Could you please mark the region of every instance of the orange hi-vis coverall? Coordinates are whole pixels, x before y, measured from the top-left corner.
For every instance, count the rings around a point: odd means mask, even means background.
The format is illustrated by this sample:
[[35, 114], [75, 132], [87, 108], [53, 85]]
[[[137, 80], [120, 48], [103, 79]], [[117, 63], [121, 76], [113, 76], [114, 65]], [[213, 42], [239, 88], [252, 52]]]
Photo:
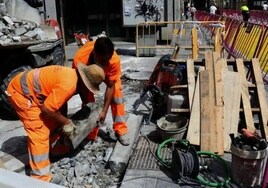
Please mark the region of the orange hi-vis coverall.
[[[115, 89], [113, 97], [111, 104], [111, 110], [113, 118], [113, 129], [116, 135], [123, 135], [127, 133], [128, 129], [125, 120], [125, 109], [123, 101], [123, 96], [121, 82], [121, 64], [120, 59], [116, 52], [115, 51], [107, 66], [103, 67], [102, 67], [105, 73], [105, 81], [110, 81], [108, 80], [116, 81], [115, 84]], [[88, 65], [95, 63], [91, 61], [90, 55], [94, 48], [95, 41], [91, 41], [89, 42], [88, 42], [79, 49], [76, 53], [73, 60], [73, 64], [72, 67], [76, 69], [79, 62]], [[89, 102], [95, 102], [94, 95], [89, 90], [88, 92], [86, 101], [83, 101], [85, 104]]]
[[10, 82], [7, 89], [7, 93], [9, 96], [11, 103], [23, 124], [28, 136], [28, 142], [29, 162], [31, 169], [31, 176], [35, 178], [47, 181], [51, 180], [49, 155], [50, 147], [50, 132], [61, 126], [43, 116], [40, 109], [41, 105], [45, 105], [45, 107], [54, 112], [57, 112], [76, 92], [78, 77], [76, 71], [71, 68], [61, 66], [53, 65], [20, 73], [13, 78]]

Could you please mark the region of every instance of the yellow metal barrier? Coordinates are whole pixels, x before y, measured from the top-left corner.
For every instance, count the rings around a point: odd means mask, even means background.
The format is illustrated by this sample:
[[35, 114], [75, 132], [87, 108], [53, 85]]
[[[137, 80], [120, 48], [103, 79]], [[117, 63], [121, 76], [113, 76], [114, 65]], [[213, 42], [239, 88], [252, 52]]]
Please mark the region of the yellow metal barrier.
[[261, 70], [267, 74], [268, 72], [268, 30], [266, 27], [266, 29], [263, 35], [262, 34], [262, 39], [263, 39], [261, 43], [259, 45], [259, 49], [258, 47], [257, 52], [255, 56], [259, 59], [261, 68]]
[[[200, 54], [199, 49], [212, 49], [221, 52], [223, 47], [222, 42], [222, 33], [224, 33], [224, 22], [220, 21], [166, 21], [164, 22], [150, 22], [140, 23], [136, 25], [136, 56], [138, 57], [142, 54], [145, 56], [155, 55], [157, 49], [167, 50], [175, 49], [176, 46], [178, 46], [176, 50], [179, 51], [178, 49], [191, 49], [191, 54], [188, 56], [196, 60], [198, 58], [198, 54]], [[212, 29], [215, 33], [214, 38], [207, 37], [205, 33], [201, 32], [203, 28]]]
[[[238, 58], [249, 59], [258, 58], [261, 68], [263, 74], [267, 83], [268, 83], [268, 27], [262, 24], [245, 23], [241, 20], [233, 18], [222, 16], [221, 20], [225, 22], [225, 34], [223, 40], [223, 44], [224, 48], [228, 53], [228, 58]], [[201, 21], [206, 20], [215, 20], [215, 16], [208, 13], [202, 13], [198, 12], [196, 18]]]

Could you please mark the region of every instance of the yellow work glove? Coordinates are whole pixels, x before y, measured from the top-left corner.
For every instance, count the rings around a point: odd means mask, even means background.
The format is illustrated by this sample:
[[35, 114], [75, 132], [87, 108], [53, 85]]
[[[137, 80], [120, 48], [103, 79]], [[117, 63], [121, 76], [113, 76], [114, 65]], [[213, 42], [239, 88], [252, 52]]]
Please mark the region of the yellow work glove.
[[66, 125], [63, 126], [62, 130], [65, 135], [69, 137], [72, 135], [74, 134], [72, 133], [74, 133], [76, 128], [73, 122], [70, 120], [70, 123]]

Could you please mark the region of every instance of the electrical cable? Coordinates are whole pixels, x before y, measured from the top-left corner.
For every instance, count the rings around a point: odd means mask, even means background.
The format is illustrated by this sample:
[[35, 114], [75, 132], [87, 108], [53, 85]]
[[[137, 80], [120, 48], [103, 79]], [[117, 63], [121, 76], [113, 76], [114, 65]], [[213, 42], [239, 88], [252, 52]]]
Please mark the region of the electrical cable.
[[141, 131], [140, 130], [140, 134], [144, 137], [147, 142], [149, 146], [149, 150], [151, 154], [152, 154], [154, 158], [158, 160], [161, 164], [168, 168], [169, 168], [169, 165], [168, 167], [166, 163], [162, 163], [164, 162], [160, 160], [159, 159], [152, 150], [150, 146], [150, 144], [151, 146], [150, 141], [146, 135]]
[[192, 154], [188, 153], [180, 152], [180, 154], [181, 166], [185, 168], [180, 169], [182, 170], [182, 174], [185, 175], [191, 175], [193, 171], [194, 167], [194, 160]]

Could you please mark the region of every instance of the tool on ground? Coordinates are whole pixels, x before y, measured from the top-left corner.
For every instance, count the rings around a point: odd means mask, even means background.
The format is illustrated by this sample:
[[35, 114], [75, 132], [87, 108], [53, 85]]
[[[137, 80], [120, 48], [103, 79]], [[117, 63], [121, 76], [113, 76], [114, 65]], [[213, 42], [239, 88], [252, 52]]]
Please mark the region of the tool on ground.
[[[147, 81], [139, 99], [134, 103], [133, 107], [135, 112], [141, 104], [147, 108], [149, 112], [150, 110], [149, 120], [152, 118], [153, 121], [160, 118], [166, 114], [166, 108], [167, 102], [166, 100], [167, 96], [171, 91], [171, 87], [175, 85], [182, 84], [187, 78], [185, 70], [185, 66], [183, 66], [172, 60], [170, 55], [168, 54], [163, 56], [162, 56], [156, 65], [153, 72], [148, 81]], [[146, 101], [151, 101], [152, 109], [146, 105]]]
[[242, 135], [243, 135], [252, 140], [253, 141], [259, 141], [261, 138], [256, 132], [252, 133], [252, 132], [244, 128], [242, 130]]
[[103, 126], [104, 126], [98, 119], [96, 123], [98, 125], [88, 134], [87, 139], [88, 139], [92, 141], [96, 140], [99, 132], [99, 128]]

